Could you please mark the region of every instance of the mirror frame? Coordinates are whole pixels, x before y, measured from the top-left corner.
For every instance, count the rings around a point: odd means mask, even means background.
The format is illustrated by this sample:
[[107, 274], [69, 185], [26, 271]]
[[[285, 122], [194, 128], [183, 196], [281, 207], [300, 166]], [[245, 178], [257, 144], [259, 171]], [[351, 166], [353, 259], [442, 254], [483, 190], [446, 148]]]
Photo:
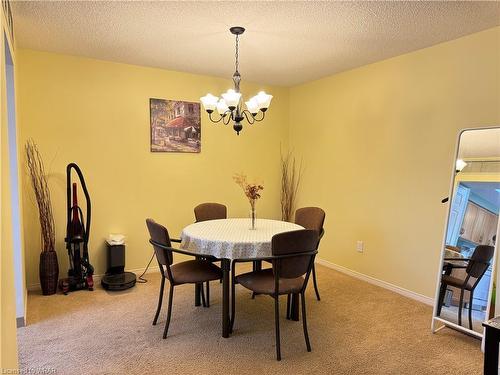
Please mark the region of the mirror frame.
[[[431, 332], [435, 333], [446, 327], [459, 331], [471, 336], [481, 339], [484, 337], [484, 326], [482, 334], [473, 330], [449, 321], [437, 316], [437, 311], [444, 258], [447, 233], [453, 196], [455, 192], [456, 165], [456, 161], [459, 155], [460, 140], [463, 133], [475, 130], [487, 130], [496, 129], [500, 130], [500, 125], [495, 126], [479, 127], [462, 129], [459, 133], [456, 142], [452, 168], [452, 173], [451, 177], [447, 212], [441, 244], [439, 267], [437, 274], [436, 291], [434, 301], [432, 320], [431, 327]], [[497, 239], [492, 260], [492, 276], [490, 281], [486, 313], [486, 317], [489, 316], [491, 304], [493, 285], [494, 280], [498, 278], [497, 271], [498, 240], [500, 233], [500, 220], [497, 226]], [[436, 323], [441, 323], [440, 327], [436, 327]]]

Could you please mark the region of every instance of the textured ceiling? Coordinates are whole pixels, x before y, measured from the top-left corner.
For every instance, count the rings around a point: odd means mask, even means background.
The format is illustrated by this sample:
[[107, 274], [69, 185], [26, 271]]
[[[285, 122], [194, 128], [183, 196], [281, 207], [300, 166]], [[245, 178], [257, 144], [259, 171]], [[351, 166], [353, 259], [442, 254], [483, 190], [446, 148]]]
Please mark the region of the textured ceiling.
[[240, 70], [244, 79], [262, 83], [290, 86], [315, 79], [453, 39], [500, 24], [500, 2], [285, 2], [164, 2], [74, 1], [58, 2], [36, 1], [14, 1], [13, 5], [15, 35], [20, 47], [189, 72], [230, 77], [234, 69], [234, 39], [227, 29], [234, 25], [244, 26], [247, 30], [241, 39]]
[[459, 147], [459, 153], [458, 157], [462, 159], [473, 158], [500, 158], [500, 128], [494, 128], [492, 129], [474, 130], [466, 131], [461, 135]]

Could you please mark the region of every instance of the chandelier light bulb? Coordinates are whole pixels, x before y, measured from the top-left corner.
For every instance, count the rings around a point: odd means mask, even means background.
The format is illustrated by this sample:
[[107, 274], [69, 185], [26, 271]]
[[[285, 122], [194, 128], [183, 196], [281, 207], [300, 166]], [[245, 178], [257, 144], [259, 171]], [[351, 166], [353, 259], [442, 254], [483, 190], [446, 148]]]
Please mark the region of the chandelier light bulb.
[[254, 98], [255, 98], [261, 110], [266, 110], [270, 105], [271, 99], [272, 101], [273, 96], [271, 95], [266, 94], [264, 91], [260, 91]]
[[245, 102], [247, 108], [250, 113], [254, 115], [257, 114], [260, 108], [259, 104], [255, 96], [249, 100], [250, 101]]
[[238, 105], [241, 97], [241, 93], [237, 92], [233, 89], [229, 89], [226, 93], [222, 94], [222, 96], [229, 109], [231, 110], [235, 109]]
[[220, 115], [224, 115], [229, 109], [229, 108], [224, 99], [220, 99], [217, 104], [217, 110]]
[[217, 105], [219, 98], [209, 93], [205, 96], [200, 98], [200, 100], [202, 103], [206, 111], [210, 113], [214, 111]]

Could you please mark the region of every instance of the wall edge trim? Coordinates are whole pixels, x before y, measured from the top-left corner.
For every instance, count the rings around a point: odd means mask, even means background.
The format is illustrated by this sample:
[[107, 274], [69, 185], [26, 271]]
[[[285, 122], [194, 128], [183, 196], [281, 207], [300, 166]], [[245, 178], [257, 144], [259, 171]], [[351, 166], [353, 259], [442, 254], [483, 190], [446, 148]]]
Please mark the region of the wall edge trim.
[[348, 268], [328, 261], [320, 258], [316, 258], [316, 263], [326, 267], [340, 272], [347, 275], [369, 283], [383, 288], [399, 294], [427, 305], [434, 306], [434, 298], [423, 295], [398, 286], [390, 283], [356, 271], [352, 270]]

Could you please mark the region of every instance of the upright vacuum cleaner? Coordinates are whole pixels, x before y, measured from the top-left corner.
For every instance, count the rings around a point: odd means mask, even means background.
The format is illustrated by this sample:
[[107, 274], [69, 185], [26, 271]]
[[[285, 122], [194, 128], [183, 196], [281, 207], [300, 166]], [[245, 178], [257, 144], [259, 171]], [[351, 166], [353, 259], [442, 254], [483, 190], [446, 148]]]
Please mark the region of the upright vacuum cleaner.
[[[91, 218], [91, 203], [90, 198], [83, 175], [79, 167], [74, 163], [69, 163], [66, 170], [67, 178], [67, 228], [65, 240], [69, 258], [69, 263], [68, 278], [60, 280], [60, 288], [65, 295], [70, 291], [85, 289], [92, 291], [94, 286], [93, 279], [94, 268], [89, 261], [88, 246]], [[72, 183], [71, 174], [73, 169], [77, 172], [86, 201], [86, 219], [84, 222], [82, 209], [78, 206], [77, 191], [77, 183]]]

